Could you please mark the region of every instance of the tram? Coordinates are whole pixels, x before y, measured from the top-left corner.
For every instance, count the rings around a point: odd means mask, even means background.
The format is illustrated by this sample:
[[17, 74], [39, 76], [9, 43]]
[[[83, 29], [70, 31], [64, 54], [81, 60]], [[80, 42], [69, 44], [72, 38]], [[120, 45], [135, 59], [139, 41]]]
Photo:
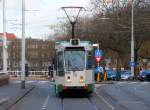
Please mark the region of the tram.
[[93, 47], [91, 42], [89, 41], [80, 41], [80, 39], [71, 39], [68, 41], [60, 41], [55, 43], [55, 49], [54, 68], [54, 75], [55, 89], [55, 93], [57, 94], [61, 94], [70, 91], [79, 90], [83, 92], [89, 93], [89, 94], [93, 92], [94, 88], [94, 76], [92, 66], [93, 68]]

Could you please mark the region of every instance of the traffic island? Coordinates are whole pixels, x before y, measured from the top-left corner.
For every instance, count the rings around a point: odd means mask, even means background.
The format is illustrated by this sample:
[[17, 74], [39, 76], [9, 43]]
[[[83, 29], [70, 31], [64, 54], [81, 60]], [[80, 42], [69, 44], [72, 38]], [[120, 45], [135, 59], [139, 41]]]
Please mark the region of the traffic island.
[[9, 75], [5, 73], [0, 73], [0, 86], [1, 86], [5, 85], [9, 83]]

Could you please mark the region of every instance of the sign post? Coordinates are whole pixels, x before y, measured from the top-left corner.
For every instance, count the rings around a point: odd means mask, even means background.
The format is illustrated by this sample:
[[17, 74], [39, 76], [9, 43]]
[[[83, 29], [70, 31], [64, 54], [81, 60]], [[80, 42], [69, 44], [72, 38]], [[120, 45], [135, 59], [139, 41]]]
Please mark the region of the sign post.
[[102, 59], [102, 49], [101, 51], [98, 47], [95, 51], [95, 58], [97, 62], [98, 65], [96, 69], [98, 73], [97, 76], [97, 78], [96, 78], [98, 82], [101, 80], [101, 73], [100, 75], [101, 70], [99, 64], [99, 63]]

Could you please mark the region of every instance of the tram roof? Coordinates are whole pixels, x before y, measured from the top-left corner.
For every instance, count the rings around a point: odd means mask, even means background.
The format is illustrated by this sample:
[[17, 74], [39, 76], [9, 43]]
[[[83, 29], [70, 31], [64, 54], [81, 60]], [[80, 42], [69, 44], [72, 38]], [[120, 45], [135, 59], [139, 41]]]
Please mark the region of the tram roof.
[[66, 48], [67, 47], [83, 47], [90, 48], [92, 46], [92, 42], [90, 41], [80, 41], [79, 45], [73, 45], [69, 42], [71, 41], [57, 41], [55, 44], [55, 49], [61, 49], [61, 50]]

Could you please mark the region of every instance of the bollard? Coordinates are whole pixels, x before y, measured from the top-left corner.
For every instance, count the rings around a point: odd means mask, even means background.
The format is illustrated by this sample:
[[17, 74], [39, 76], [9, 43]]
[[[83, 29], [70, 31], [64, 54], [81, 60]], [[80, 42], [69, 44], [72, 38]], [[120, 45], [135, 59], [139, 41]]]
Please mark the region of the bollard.
[[98, 73], [97, 76], [97, 80], [99, 83], [100, 79], [100, 73]]
[[105, 70], [104, 75], [104, 81], [107, 81], [107, 74]]

